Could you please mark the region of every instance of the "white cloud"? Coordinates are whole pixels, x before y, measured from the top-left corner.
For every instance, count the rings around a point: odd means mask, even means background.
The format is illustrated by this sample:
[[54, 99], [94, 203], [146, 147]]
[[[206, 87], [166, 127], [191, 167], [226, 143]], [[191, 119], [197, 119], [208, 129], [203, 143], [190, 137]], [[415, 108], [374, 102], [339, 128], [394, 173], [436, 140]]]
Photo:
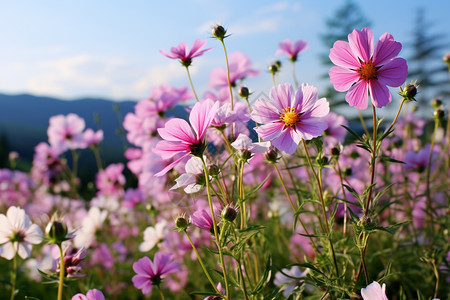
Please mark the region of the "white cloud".
[[230, 31], [234, 34], [242, 36], [242, 35], [246, 35], [267, 32], [275, 32], [279, 29], [281, 24], [283, 20], [282, 16], [274, 16], [270, 17], [260, 18], [256, 20], [250, 19], [230, 25]]

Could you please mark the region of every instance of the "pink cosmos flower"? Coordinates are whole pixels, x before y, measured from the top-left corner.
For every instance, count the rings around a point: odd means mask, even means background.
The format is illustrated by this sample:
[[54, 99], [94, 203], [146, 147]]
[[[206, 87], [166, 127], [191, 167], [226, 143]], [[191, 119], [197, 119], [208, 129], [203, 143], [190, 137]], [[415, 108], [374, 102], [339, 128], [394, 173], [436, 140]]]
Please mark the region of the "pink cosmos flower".
[[368, 95], [370, 91], [372, 103], [375, 107], [380, 108], [386, 105], [392, 101], [392, 95], [386, 86], [397, 87], [403, 84], [406, 78], [408, 71], [407, 62], [402, 58], [396, 57], [402, 48], [401, 43], [395, 41], [393, 37], [390, 33], [384, 33], [379, 39], [374, 49], [374, 40], [372, 31], [368, 28], [365, 28], [360, 31], [356, 29], [348, 36], [349, 42], [341, 41], [336, 41], [330, 52], [329, 56], [332, 62], [337, 65], [331, 68], [329, 72], [331, 82], [336, 90], [340, 92], [348, 91], [346, 96], [346, 100], [350, 105], [360, 109], [366, 109], [368, 105]]
[[80, 293], [77, 294], [72, 297], [71, 300], [105, 300], [105, 298], [102, 292], [96, 289], [91, 289], [84, 295]]
[[154, 257], [153, 263], [148, 257], [143, 257], [133, 264], [133, 269], [137, 274], [131, 279], [135, 287], [142, 290], [143, 294], [149, 294], [151, 291], [153, 285], [160, 285], [164, 277], [168, 274], [173, 273], [180, 270], [180, 266], [175, 262], [172, 261], [172, 255], [159, 252], [157, 252]]
[[84, 139], [87, 147], [95, 147], [103, 140], [104, 134], [103, 130], [99, 130], [95, 132], [91, 129], [89, 128], [84, 131], [83, 136]]
[[183, 119], [175, 118], [170, 120], [166, 123], [164, 128], [159, 128], [158, 132], [163, 140], [156, 145], [154, 152], [163, 159], [168, 160], [179, 154], [183, 155], [177, 159], [155, 175], [156, 176], [161, 176], [165, 174], [190, 154], [197, 156], [202, 155], [205, 146], [204, 139], [206, 132], [212, 121], [218, 108], [218, 104], [217, 102], [213, 105], [208, 101], [202, 101], [195, 104], [190, 114], [189, 119], [191, 126]]
[[292, 62], [295, 62], [299, 53], [307, 49], [308, 43], [307, 41], [299, 40], [298, 40], [294, 43], [289, 39], [287, 39], [279, 43], [279, 48], [276, 52], [275, 55], [283, 54], [287, 54]]
[[[77, 252], [75, 248], [69, 247], [64, 254], [64, 260], [65, 274], [68, 278], [75, 277], [83, 277], [86, 275], [81, 273], [83, 264], [84, 266], [84, 261], [87, 255], [87, 252], [85, 248], [80, 248]], [[57, 272], [59, 272], [60, 264], [60, 256], [55, 260], [57, 260]]]
[[327, 128], [327, 123], [320, 119], [329, 113], [329, 104], [325, 98], [318, 99], [318, 93], [317, 88], [306, 84], [302, 84], [295, 94], [292, 85], [288, 84], [281, 84], [271, 89], [270, 94], [270, 101], [265, 101], [261, 99], [257, 100], [251, 115], [253, 120], [262, 125], [255, 128], [260, 137], [265, 140], [271, 140], [273, 146], [290, 154], [294, 153], [298, 145], [302, 139], [307, 140], [320, 136]]
[[188, 51], [187, 43], [183, 41], [179, 45], [175, 47], [171, 47], [170, 54], [164, 50], [159, 51], [164, 55], [169, 58], [175, 59], [179, 59], [182, 65], [186, 67], [190, 66], [193, 58], [203, 55], [203, 53], [213, 48], [201, 49], [206, 45], [207, 41], [205, 40], [198, 39], [194, 41], [194, 42], [190, 51]]
[[71, 113], [66, 116], [62, 115], [52, 116], [49, 121], [49, 126], [47, 131], [49, 143], [52, 147], [59, 148], [63, 152], [69, 149], [81, 149], [86, 148], [86, 146], [83, 135], [83, 131], [85, 127], [85, 121], [76, 114]]
[[122, 174], [124, 166], [121, 162], [116, 164], [111, 164], [106, 168], [98, 173], [96, 177], [96, 185], [99, 190], [98, 194], [105, 195], [123, 195], [124, 193], [123, 187], [124, 187], [126, 180], [124, 175]]
[[[235, 52], [229, 55], [229, 65], [230, 81], [232, 86], [236, 86], [237, 81], [243, 79], [248, 76], [255, 76], [259, 74], [258, 71], [251, 68], [252, 63], [249, 57], [239, 52]], [[216, 68], [211, 71], [210, 76], [210, 81], [209, 85], [214, 88], [219, 89], [224, 88], [228, 88], [228, 82], [226, 69], [222, 68]]]
[[12, 259], [17, 253], [23, 260], [30, 256], [32, 248], [32, 244], [39, 244], [42, 240], [43, 235], [41, 230], [38, 225], [32, 224], [30, 219], [24, 209], [12, 205], [7, 211], [6, 216], [0, 213], [0, 256], [1, 256], [8, 260]]
[[381, 287], [378, 282], [374, 281], [369, 285], [365, 288], [361, 289], [361, 294], [364, 300], [388, 300], [388, 299], [385, 293], [386, 287], [384, 283]]

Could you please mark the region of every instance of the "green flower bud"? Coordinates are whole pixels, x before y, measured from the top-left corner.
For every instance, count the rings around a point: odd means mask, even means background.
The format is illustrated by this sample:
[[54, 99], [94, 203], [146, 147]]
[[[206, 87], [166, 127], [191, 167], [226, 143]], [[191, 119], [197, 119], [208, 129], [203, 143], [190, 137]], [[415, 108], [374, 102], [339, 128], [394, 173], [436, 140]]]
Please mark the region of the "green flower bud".
[[273, 65], [272, 63], [269, 67], [269, 72], [272, 74], [276, 74], [279, 70], [278, 64], [277, 66], [275, 63]]
[[274, 146], [270, 146], [268, 150], [265, 152], [264, 156], [266, 160], [270, 163], [275, 163], [279, 160], [278, 151]]
[[250, 94], [249, 89], [247, 87], [243, 86], [242, 88], [241, 86], [238, 92], [239, 96], [245, 99], [249, 99], [248, 98]]
[[225, 220], [231, 222], [232, 222], [236, 219], [237, 215], [237, 209], [233, 207], [228, 205], [222, 210], [221, 215], [221, 217]]
[[440, 109], [438, 109], [434, 111], [433, 115], [436, 120], [441, 120], [443, 119], [445, 114], [444, 110]]
[[177, 217], [175, 221], [175, 226], [178, 231], [182, 231], [186, 230], [189, 226], [190, 224], [188, 220], [186, 219], [184, 215], [181, 215]]
[[49, 243], [54, 244], [60, 245], [63, 242], [69, 239], [68, 236], [68, 229], [66, 224], [61, 220], [57, 220], [57, 218], [56, 217], [52, 217], [52, 219], [48, 224], [45, 229], [45, 233], [49, 241]]
[[436, 109], [440, 108], [442, 105], [442, 100], [437, 98], [436, 98], [432, 100], [431, 103], [432, 107]]
[[213, 177], [217, 177], [220, 173], [220, 167], [215, 164], [211, 164], [213, 165], [210, 165], [208, 169], [209, 175]]
[[220, 40], [223, 40], [226, 36], [226, 32], [227, 32], [225, 28], [224, 27], [220, 25], [217, 25], [213, 27], [212, 33], [214, 37]]

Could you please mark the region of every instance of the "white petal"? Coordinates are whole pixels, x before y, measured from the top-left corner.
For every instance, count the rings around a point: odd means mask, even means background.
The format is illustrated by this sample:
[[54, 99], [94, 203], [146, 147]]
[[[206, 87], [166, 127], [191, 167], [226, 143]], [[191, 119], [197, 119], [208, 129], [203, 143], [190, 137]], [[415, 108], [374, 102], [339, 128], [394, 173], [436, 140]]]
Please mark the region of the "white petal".
[[0, 255], [5, 258], [5, 259], [10, 260], [14, 257], [15, 253], [15, 250], [11, 242], [10, 242], [1, 246], [1, 248]]

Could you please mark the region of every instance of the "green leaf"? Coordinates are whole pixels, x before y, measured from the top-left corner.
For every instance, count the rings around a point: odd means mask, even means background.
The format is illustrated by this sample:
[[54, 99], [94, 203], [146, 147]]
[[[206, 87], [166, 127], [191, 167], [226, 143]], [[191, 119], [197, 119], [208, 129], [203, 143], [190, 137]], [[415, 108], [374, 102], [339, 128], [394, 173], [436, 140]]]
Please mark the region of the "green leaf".
[[257, 186], [248, 192], [247, 191], [246, 195], [244, 199], [242, 199], [242, 202], [244, 202], [251, 198], [251, 196], [260, 190], [262, 187], [267, 181], [271, 175], [267, 175], [267, 177]]
[[405, 162], [391, 158], [391, 157], [385, 155], [381, 155], [380, 157], [379, 155], [379, 158], [381, 161], [388, 162], [396, 163], [405, 164]]
[[346, 126], [344, 125], [340, 125], [343, 127], [353, 136], [358, 140], [362, 142], [360, 143], [365, 143], [365, 140], [355, 132], [353, 130]]
[[267, 260], [263, 275], [259, 281], [257, 285], [251, 293], [253, 295], [257, 295], [269, 282], [271, 278], [272, 270], [272, 259], [270, 254]]

